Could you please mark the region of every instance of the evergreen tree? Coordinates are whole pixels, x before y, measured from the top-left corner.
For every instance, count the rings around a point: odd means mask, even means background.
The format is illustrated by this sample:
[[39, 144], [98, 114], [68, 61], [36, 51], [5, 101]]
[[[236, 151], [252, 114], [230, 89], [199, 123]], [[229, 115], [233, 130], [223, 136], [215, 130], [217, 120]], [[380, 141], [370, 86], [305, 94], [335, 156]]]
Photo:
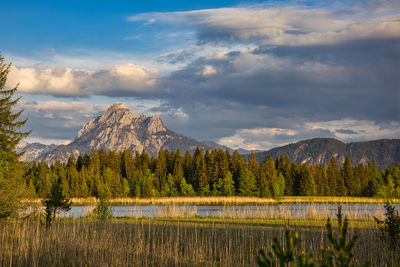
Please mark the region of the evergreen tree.
[[369, 180], [368, 188], [369, 194], [369, 196], [373, 196], [377, 195], [378, 191], [383, 190], [381, 189], [384, 185], [384, 181], [382, 175], [379, 171], [375, 162], [373, 161], [369, 163], [368, 164], [367, 171], [367, 176]]
[[353, 167], [350, 160], [348, 156], [346, 156], [342, 171], [342, 176], [344, 180], [345, 185], [347, 189], [349, 197], [350, 196], [356, 196], [360, 195], [361, 191], [360, 179], [359, 176], [355, 176], [354, 174]]
[[108, 164], [107, 166], [112, 169], [115, 173], [121, 174], [121, 154], [122, 152], [115, 150], [116, 151], [111, 150], [109, 151], [108, 152]]
[[244, 196], [255, 196], [257, 195], [256, 180], [253, 174], [249, 169], [245, 168], [243, 168], [240, 173], [239, 183], [238, 192], [239, 190], [239, 195]]
[[346, 196], [348, 193], [348, 191], [345, 185], [345, 183], [343, 177], [341, 175], [338, 177], [337, 184], [337, 194], [335, 195], [340, 196]]
[[173, 175], [175, 184], [178, 191], [181, 196], [187, 196], [194, 195], [194, 191], [191, 185], [188, 185], [184, 176], [184, 173], [181, 165], [180, 158], [177, 158], [175, 162], [174, 172]]
[[89, 197], [91, 196], [89, 190], [89, 188], [87, 182], [87, 171], [86, 167], [83, 166], [80, 172], [78, 173], [81, 181], [81, 184], [78, 191], [78, 197], [82, 198]]
[[255, 178], [258, 185], [260, 184], [260, 167], [258, 162], [254, 153], [252, 152], [249, 158], [249, 162], [248, 160], [247, 165], [248, 170], [252, 172], [252, 173]]
[[[278, 195], [279, 189], [276, 187], [278, 183], [277, 178], [277, 173], [275, 167], [275, 163], [272, 157], [268, 155], [265, 160], [261, 165], [260, 170], [260, 174], [258, 182], [258, 187], [260, 192], [260, 196], [263, 197], [271, 197], [271, 191], [273, 194], [275, 193], [273, 187], [274, 183], [275, 184], [275, 188], [277, 191]], [[276, 197], [276, 194], [272, 196]]]
[[[217, 164], [216, 157], [217, 154], [215, 150], [209, 151], [210, 150], [206, 150], [204, 157], [205, 158], [207, 173], [208, 185], [211, 185], [216, 184], [216, 183], [218, 179], [218, 168]], [[210, 190], [213, 190], [213, 188], [210, 188]]]
[[131, 151], [127, 149], [126, 149], [122, 152], [121, 157], [121, 173], [122, 177], [126, 178], [128, 181], [133, 179], [134, 176], [136, 172], [136, 168], [134, 159]]
[[195, 192], [192, 186], [192, 185], [187, 183], [185, 178], [184, 177], [179, 181], [178, 186], [178, 187], [180, 191], [180, 195], [183, 196], [195, 196]]
[[89, 155], [85, 153], [83, 157], [82, 164], [86, 169], [88, 169], [90, 165], [90, 157]]
[[114, 172], [111, 168], [108, 167], [107, 166], [103, 172], [103, 179], [104, 185], [107, 190], [109, 190], [111, 197], [120, 197], [124, 195], [124, 189], [122, 185], [121, 180], [119, 173]]
[[149, 168], [150, 162], [150, 158], [148, 153], [143, 148], [142, 152], [139, 157], [136, 157], [137, 169], [143, 173], [144, 173], [145, 169], [147, 171]]
[[240, 172], [243, 167], [244, 167], [245, 163], [244, 163], [242, 155], [236, 150], [232, 154], [230, 166], [230, 171], [232, 175], [235, 186], [236, 191], [237, 191], [239, 183]]
[[301, 168], [300, 174], [299, 191], [299, 195], [308, 196], [312, 196], [316, 195], [316, 187], [314, 179], [312, 175], [309, 167], [305, 165], [302, 165]]
[[[74, 165], [69, 165], [70, 161], [69, 161], [67, 165], [66, 176], [67, 174], [67, 180], [69, 183], [70, 188], [69, 193], [69, 196], [74, 197], [80, 197], [80, 189], [82, 181], [82, 177], [79, 174], [77, 170]], [[68, 194], [66, 194], [67, 195], [68, 197]]]
[[90, 159], [90, 164], [89, 168], [93, 174], [93, 175], [96, 180], [100, 178], [101, 170], [101, 166], [99, 152], [100, 151], [94, 150], [91, 152]]
[[229, 160], [226, 153], [221, 149], [220, 148], [217, 152], [216, 157], [216, 162], [218, 170], [217, 171], [217, 178], [218, 180], [224, 178], [227, 171], [229, 171]]
[[66, 211], [70, 210], [71, 202], [66, 196], [62, 194], [62, 189], [60, 184], [60, 180], [53, 185], [51, 190], [51, 194], [48, 195], [46, 200], [41, 201], [45, 207], [46, 215], [46, 226], [48, 226], [49, 227], [54, 220], [58, 211], [62, 210]]
[[316, 185], [316, 189], [317, 195], [322, 196], [330, 195], [329, 194], [329, 186], [330, 186], [327, 179], [326, 168], [326, 166], [318, 166], [315, 165], [311, 166], [311, 173], [314, 179]]
[[279, 197], [284, 195], [285, 185], [285, 181], [283, 175], [280, 173], [279, 172], [277, 179], [272, 184], [272, 189], [274, 197]]
[[193, 184], [194, 167], [193, 160], [192, 156], [189, 151], [186, 151], [185, 156], [184, 154], [182, 166], [184, 173], [184, 175], [186, 179], [189, 184]]
[[175, 179], [170, 172], [167, 176], [166, 183], [163, 189], [160, 193], [161, 196], [166, 197], [173, 197], [178, 196], [178, 191], [175, 184]]
[[167, 175], [167, 164], [166, 153], [164, 150], [160, 150], [158, 157], [156, 161], [155, 170], [155, 185], [158, 191], [163, 191], [166, 183]]
[[20, 128], [26, 123], [27, 119], [23, 120], [18, 120], [22, 114], [23, 110], [17, 112], [13, 112], [14, 106], [20, 101], [21, 97], [15, 98], [14, 100], [14, 95], [17, 90], [17, 86], [11, 89], [6, 88], [7, 77], [10, 70], [11, 64], [4, 63], [4, 59], [0, 54], [0, 164], [9, 164], [16, 163], [21, 153], [16, 153], [16, 146], [21, 140], [29, 135], [30, 131], [28, 132], [19, 131]]
[[329, 162], [327, 170], [327, 178], [328, 182], [330, 185], [329, 190], [329, 194], [326, 195], [336, 196], [341, 195], [338, 191], [338, 181], [341, 177], [340, 176], [340, 172], [339, 167], [334, 157], [332, 157]]
[[83, 156], [80, 154], [77, 159], [76, 167], [78, 172], [80, 172], [83, 166]]
[[231, 196], [235, 194], [235, 190], [234, 183], [231, 172], [230, 171], [226, 171], [224, 177], [218, 181], [216, 188], [217, 191], [215, 195], [227, 196]]
[[46, 198], [51, 192], [52, 182], [50, 178], [50, 170], [47, 165], [43, 162], [42, 162], [38, 164], [38, 168], [36, 176], [36, 189], [37, 193], [40, 198]]
[[291, 166], [291, 168], [290, 175], [293, 182], [292, 191], [293, 189], [293, 195], [299, 195], [300, 188], [301, 174], [301, 166], [295, 162], [293, 162]]
[[151, 173], [149, 169], [145, 169], [143, 174], [141, 178], [140, 195], [142, 197], [155, 197], [157, 192], [156, 191], [154, 184], [154, 174]]
[[293, 178], [291, 175], [291, 163], [289, 157], [281, 155], [278, 161], [277, 166], [277, 170], [283, 175], [285, 182], [285, 193], [283, 194], [290, 196], [291, 194], [292, 196], [294, 192], [293, 189], [293, 182], [294, 184]]
[[7, 77], [10, 70], [11, 64], [6, 64], [3, 57], [0, 54], [0, 217], [7, 217], [15, 213], [21, 206], [20, 198], [24, 195], [26, 185], [23, 180], [21, 170], [23, 165], [18, 160], [22, 153], [16, 153], [16, 145], [31, 132], [24, 132], [19, 130], [26, 122], [26, 120], [20, 120], [23, 110], [17, 112], [13, 112], [13, 109], [20, 99], [20, 97], [14, 99], [14, 95], [17, 89], [17, 85], [12, 89], [6, 88]]
[[208, 194], [209, 190], [208, 179], [205, 159], [202, 150], [197, 148], [194, 154], [194, 170], [195, 168], [193, 180], [195, 189], [198, 193], [200, 195], [204, 195]]
[[392, 168], [390, 173], [392, 176], [394, 180], [395, 186], [396, 187], [400, 187], [400, 165], [397, 165], [393, 168]]

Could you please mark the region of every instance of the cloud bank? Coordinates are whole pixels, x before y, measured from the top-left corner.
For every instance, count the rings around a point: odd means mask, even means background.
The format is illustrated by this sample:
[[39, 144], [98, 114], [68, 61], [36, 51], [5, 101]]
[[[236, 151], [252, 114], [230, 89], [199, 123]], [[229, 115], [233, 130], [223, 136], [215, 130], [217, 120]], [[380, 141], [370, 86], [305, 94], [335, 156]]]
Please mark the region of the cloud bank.
[[389, 12], [400, 8], [400, 4], [395, 1], [388, 1], [381, 6], [359, 7], [353, 6], [351, 16], [349, 12], [350, 7], [345, 10], [337, 10], [299, 6], [273, 7], [262, 5], [246, 7], [225, 8], [163, 13], [147, 13], [135, 15], [128, 18], [129, 21], [139, 21], [157, 23], [166, 23], [174, 25], [184, 25], [194, 28], [200, 42], [254, 42], [260, 45], [286, 45], [290, 46], [332, 44], [359, 39], [378, 38], [400, 38], [400, 15]]
[[[279, 6], [259, 5], [179, 12], [137, 14], [128, 18], [129, 23], [139, 23], [146, 27], [164, 26], [172, 32], [192, 32], [195, 38], [190, 45], [171, 51], [161, 53], [154, 61], [172, 70], [163, 74], [146, 66], [131, 64], [122, 64], [100, 69], [53, 68], [41, 69], [25, 67], [12, 69], [8, 85], [13, 86], [20, 80], [20, 91], [26, 94], [41, 94], [67, 98], [88, 97], [101, 95], [112, 98], [131, 97], [155, 101], [149, 112], [160, 114], [170, 129], [203, 140], [215, 140], [234, 148], [265, 149], [306, 138], [319, 137], [332, 137], [347, 141], [383, 138], [399, 138], [400, 112], [400, 3], [396, 1], [366, 1], [337, 6], [302, 6], [292, 3]], [[49, 107], [41, 109], [40, 106], [51, 105], [55, 103], [36, 103], [24, 105], [27, 110], [34, 110], [39, 114], [32, 121], [39, 120], [39, 116], [46, 116], [51, 122], [46, 130], [61, 124], [55, 119], [52, 125], [51, 118], [62, 118], [80, 107], [73, 107], [70, 111], [57, 113]], [[101, 110], [90, 104], [84, 115], [71, 115], [72, 119], [63, 121], [78, 125], [87, 116]], [[71, 138], [70, 132], [65, 129], [65, 134], [60, 133], [64, 139]], [[177, 38], [167, 36], [177, 36], [167, 32], [165, 38]]]
[[95, 70], [83, 69], [74, 69], [61, 67], [41, 69], [12, 67], [7, 80], [7, 86], [12, 87], [19, 83], [18, 91], [28, 94], [45, 94], [62, 97], [83, 97], [92, 95], [121, 96], [139, 96], [151, 93], [157, 81], [158, 75], [156, 70], [133, 64], [121, 64], [108, 68], [103, 68]]

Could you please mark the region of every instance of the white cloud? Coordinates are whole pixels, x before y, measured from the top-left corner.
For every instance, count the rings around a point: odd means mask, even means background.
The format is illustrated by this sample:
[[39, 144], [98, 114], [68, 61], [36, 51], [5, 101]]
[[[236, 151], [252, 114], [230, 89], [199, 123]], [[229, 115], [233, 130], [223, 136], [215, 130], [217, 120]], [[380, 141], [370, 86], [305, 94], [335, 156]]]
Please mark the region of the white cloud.
[[[291, 46], [304, 45], [330, 44], [365, 38], [383, 38], [400, 37], [400, 14], [387, 15], [387, 9], [382, 13], [377, 13], [377, 9], [373, 12], [361, 8], [355, 9], [351, 17], [331, 9], [313, 8], [308, 8], [296, 6], [283, 7], [257, 6], [198, 10], [179, 12], [153, 13], [145, 13], [129, 17], [128, 21], [151, 21], [157, 18], [157, 22], [162, 22], [182, 26], [193, 27], [201, 40], [214, 42], [219, 40], [231, 43], [235, 41], [254, 42], [266, 45], [287, 45]], [[399, 5], [392, 4], [393, 12], [399, 12]], [[365, 16], [365, 12], [371, 12], [375, 16]]]
[[182, 108], [177, 109], [173, 114], [174, 116], [175, 117], [180, 120], [188, 120], [189, 118], [188, 114], [187, 114], [184, 112], [183, 112]]
[[329, 137], [338, 139], [347, 142], [382, 139], [386, 138], [390, 139], [399, 138], [400, 134], [400, 122], [393, 121], [389, 123], [378, 124], [372, 121], [365, 120], [344, 119], [340, 120], [335, 120], [327, 121], [302, 123], [298, 125], [293, 125], [293, 129], [271, 128], [265, 128], [245, 129], [237, 130], [234, 135], [219, 139], [218, 143], [235, 149], [242, 148], [249, 150], [267, 150], [309, 138], [320, 137]]
[[362, 120], [358, 121], [353, 119], [343, 119], [341, 120], [336, 120], [321, 122], [313, 122], [305, 123], [305, 127], [311, 131], [320, 130], [328, 130], [334, 134], [336, 138], [343, 140], [362, 139], [369, 140], [387, 138], [399, 138], [400, 134], [400, 122], [393, 121], [388, 124], [378, 124], [374, 121]]
[[76, 69], [57, 67], [52, 69], [18, 68], [12, 66], [7, 81], [7, 86], [12, 87], [19, 83], [19, 92], [30, 94], [48, 94], [58, 96], [77, 96], [100, 95], [133, 95], [149, 93], [154, 90], [154, 86], [159, 75], [156, 70], [132, 64], [121, 64], [108, 68], [101, 68], [96, 70], [80, 69]]
[[213, 75], [217, 73], [217, 71], [213, 66], [209, 65], [205, 65], [203, 68], [202, 72], [200, 73], [204, 76], [208, 76]]
[[22, 102], [19, 106], [26, 110], [38, 112], [41, 111], [72, 111], [85, 114], [100, 111], [107, 110], [107, 105], [96, 104], [94, 105], [87, 102], [81, 102], [75, 101], [71, 102], [59, 101], [50, 100], [50, 101], [26, 102]]
[[254, 129], [245, 129], [237, 130], [235, 134], [232, 136], [219, 139], [218, 143], [236, 149], [241, 148], [249, 150], [267, 150], [277, 146], [283, 145], [285, 143], [277, 143], [275, 138], [278, 136], [292, 136], [294, 137], [297, 133], [297, 131], [291, 129], [273, 128], [256, 128]]

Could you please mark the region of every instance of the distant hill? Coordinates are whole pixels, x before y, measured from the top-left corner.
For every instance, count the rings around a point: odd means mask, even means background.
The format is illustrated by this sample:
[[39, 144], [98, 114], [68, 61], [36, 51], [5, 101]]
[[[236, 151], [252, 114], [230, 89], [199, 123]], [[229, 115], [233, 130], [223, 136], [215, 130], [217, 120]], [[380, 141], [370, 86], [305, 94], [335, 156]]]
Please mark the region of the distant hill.
[[243, 155], [248, 154], [254, 153], [263, 152], [262, 150], [249, 150], [240, 148], [236, 150], [238, 151], [238, 152]]
[[[268, 151], [255, 153], [257, 160], [260, 162], [264, 161], [267, 155], [277, 158], [282, 155], [286, 155], [293, 161], [303, 164], [324, 164], [328, 162], [332, 156], [336, 158], [342, 164], [346, 155], [349, 157], [353, 165], [356, 165], [360, 163], [366, 164], [370, 161], [375, 161], [380, 169], [382, 169], [400, 162], [400, 139], [386, 139], [362, 142], [344, 143], [338, 140], [330, 138], [314, 138], [287, 145], [280, 147], [274, 148]], [[244, 155], [244, 159], [248, 159], [249, 155]]]
[[22, 142], [16, 148], [17, 152], [20, 152], [25, 151], [25, 152], [20, 159], [20, 160], [25, 161], [31, 161], [39, 157], [43, 154], [45, 154], [53, 150], [57, 147], [57, 145], [51, 144], [52, 145], [47, 145], [36, 142], [34, 143], [30, 143]]
[[[127, 149], [133, 151], [140, 151], [145, 150], [152, 155], [156, 155], [160, 149], [167, 149], [171, 151], [175, 151], [179, 149], [182, 153], [188, 151], [193, 153], [197, 147], [210, 150], [215, 149], [228, 149], [227, 147], [219, 145], [211, 141], [201, 142], [168, 129], [157, 115], [149, 116], [141, 114], [135, 114], [129, 110], [121, 103], [115, 103], [109, 107], [109, 109], [100, 116], [93, 118], [82, 127], [77, 136], [72, 142], [66, 145], [47, 147], [41, 144], [21, 146], [20, 150], [26, 149], [26, 160], [33, 160], [44, 161], [48, 163], [54, 163], [57, 159], [62, 162], [66, 162], [70, 155], [78, 156], [80, 154], [88, 153], [93, 149], [117, 150], [121, 151]], [[34, 147], [34, 151], [30, 150]]]

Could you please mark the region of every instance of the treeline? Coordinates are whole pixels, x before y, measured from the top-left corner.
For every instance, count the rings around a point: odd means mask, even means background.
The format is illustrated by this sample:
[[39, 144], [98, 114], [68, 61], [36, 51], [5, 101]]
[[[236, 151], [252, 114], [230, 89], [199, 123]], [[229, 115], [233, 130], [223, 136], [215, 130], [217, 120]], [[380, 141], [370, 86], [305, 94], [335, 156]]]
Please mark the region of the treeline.
[[99, 150], [75, 158], [71, 156], [65, 165], [57, 161], [50, 167], [44, 162], [27, 164], [24, 178], [31, 196], [44, 198], [48, 196], [54, 184], [59, 183], [66, 197], [102, 197], [106, 198], [123, 197], [162, 197], [185, 196], [256, 196], [260, 197], [299, 196], [361, 196], [400, 197], [400, 165], [392, 166], [380, 172], [375, 163], [371, 162], [366, 165], [353, 166], [347, 156], [341, 169], [333, 157], [328, 164], [320, 166], [316, 165], [309, 166], [290, 161], [288, 157], [282, 156], [275, 160], [269, 156], [259, 165], [253, 153], [246, 163], [237, 151], [231, 153], [221, 150], [204, 151], [197, 149], [193, 155], [187, 152], [183, 156], [179, 151], [173, 152], [161, 149], [157, 157], [151, 157], [145, 152], [132, 154], [128, 149], [122, 152]]

